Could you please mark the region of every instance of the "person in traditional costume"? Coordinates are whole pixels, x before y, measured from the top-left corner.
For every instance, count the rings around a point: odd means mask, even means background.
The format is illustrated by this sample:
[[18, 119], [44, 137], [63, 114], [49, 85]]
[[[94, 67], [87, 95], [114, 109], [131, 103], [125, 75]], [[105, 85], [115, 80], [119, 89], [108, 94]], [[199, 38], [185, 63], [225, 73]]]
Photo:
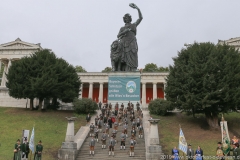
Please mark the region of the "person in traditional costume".
[[34, 157], [34, 160], [42, 160], [42, 155], [43, 147], [41, 139], [38, 143], [38, 145], [36, 145], [36, 149]]
[[188, 147], [187, 152], [187, 156], [188, 160], [193, 160], [194, 156], [194, 151], [191, 146], [191, 144], [189, 144]]
[[218, 142], [218, 145], [216, 149], [216, 156], [218, 160], [224, 160], [224, 156], [222, 144], [221, 142]]
[[238, 146], [239, 148], [240, 140], [235, 136], [234, 135], [231, 141], [231, 144], [238, 144]]
[[203, 151], [199, 145], [197, 149], [195, 152], [196, 160], [203, 160]]
[[20, 140], [18, 139], [14, 147], [14, 158], [12, 159], [17, 160], [21, 160], [21, 147]]
[[240, 148], [238, 148], [238, 143], [234, 143], [233, 145], [232, 143], [232, 147], [231, 151], [233, 151], [233, 159], [235, 160], [239, 160], [240, 158]]
[[93, 135], [89, 143], [90, 151], [89, 157], [90, 156], [92, 156], [90, 155], [94, 156], [94, 152], [95, 142], [94, 136]]
[[172, 159], [175, 160], [179, 160], [179, 152], [177, 148], [175, 146], [172, 150]]
[[129, 143], [130, 145], [130, 150], [129, 155], [130, 157], [134, 157], [134, 148], [136, 144], [136, 141], [132, 136]]
[[24, 158], [28, 159], [29, 151], [30, 153], [29, 144], [27, 140], [27, 137], [24, 137], [24, 141], [21, 146], [22, 150], [22, 158]]
[[109, 141], [109, 156], [112, 155], [114, 156], [114, 147], [116, 142], [113, 137], [114, 136], [112, 136]]
[[101, 138], [102, 142], [102, 149], [105, 149], [106, 147], [106, 140], [108, 135], [105, 133], [105, 130], [102, 135], [102, 140]]

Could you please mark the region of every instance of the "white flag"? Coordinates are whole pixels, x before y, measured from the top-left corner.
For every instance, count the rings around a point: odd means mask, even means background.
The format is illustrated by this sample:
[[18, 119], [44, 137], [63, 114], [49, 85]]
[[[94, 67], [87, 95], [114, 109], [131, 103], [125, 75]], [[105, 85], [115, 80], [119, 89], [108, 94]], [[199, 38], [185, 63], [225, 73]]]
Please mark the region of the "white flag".
[[30, 139], [29, 146], [29, 147], [32, 152], [33, 154], [34, 152], [34, 147], [35, 149], [34, 140], [34, 126], [33, 128]]
[[181, 128], [180, 129], [179, 142], [179, 150], [183, 151], [186, 155], [187, 153], [187, 143]]

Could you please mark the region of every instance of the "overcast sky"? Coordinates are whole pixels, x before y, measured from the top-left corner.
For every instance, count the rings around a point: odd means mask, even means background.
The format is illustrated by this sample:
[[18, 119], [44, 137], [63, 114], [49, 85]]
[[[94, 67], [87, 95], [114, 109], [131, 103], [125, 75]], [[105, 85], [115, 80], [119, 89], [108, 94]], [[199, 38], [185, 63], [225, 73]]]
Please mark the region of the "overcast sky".
[[0, 44], [6, 43], [14, 40], [19, 37], [23, 41], [31, 43], [41, 43], [41, 47], [52, 49], [57, 56], [65, 59], [72, 65], [80, 65], [90, 72], [102, 71], [106, 67], [111, 66], [110, 59], [110, 45], [117, 37], [119, 30], [124, 24], [122, 17], [129, 12], [132, 16], [133, 22], [137, 21], [138, 15], [137, 10], [130, 8], [129, 3], [134, 2], [141, 10], [143, 15], [143, 19], [137, 29], [139, 68], [144, 68], [145, 64], [150, 63], [155, 63], [159, 66], [166, 66], [173, 64], [172, 57], [176, 56], [178, 51], [184, 46], [184, 43], [203, 42], [209, 41], [217, 43], [219, 39], [224, 40], [240, 36], [240, 0], [141, 0], [46, 0], [1, 0], [0, 7]]

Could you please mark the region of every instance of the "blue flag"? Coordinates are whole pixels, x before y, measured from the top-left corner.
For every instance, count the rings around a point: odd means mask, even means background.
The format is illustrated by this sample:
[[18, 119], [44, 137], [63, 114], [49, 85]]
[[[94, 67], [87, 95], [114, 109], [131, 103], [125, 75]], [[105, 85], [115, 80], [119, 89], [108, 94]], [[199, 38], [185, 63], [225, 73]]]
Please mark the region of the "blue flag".
[[180, 129], [179, 142], [179, 150], [180, 150], [186, 154], [187, 154], [187, 143], [181, 128]]
[[33, 128], [30, 139], [29, 146], [29, 147], [32, 152], [33, 154], [34, 152], [34, 147], [35, 149], [34, 140], [34, 126]]

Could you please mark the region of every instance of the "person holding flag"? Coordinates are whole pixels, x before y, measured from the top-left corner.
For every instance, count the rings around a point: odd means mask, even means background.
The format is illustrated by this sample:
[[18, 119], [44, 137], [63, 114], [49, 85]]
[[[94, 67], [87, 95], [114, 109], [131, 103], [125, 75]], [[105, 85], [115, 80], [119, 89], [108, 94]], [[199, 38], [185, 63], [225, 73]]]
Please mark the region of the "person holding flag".
[[22, 158], [26, 157], [26, 159], [28, 159], [29, 149], [29, 144], [27, 140], [27, 137], [24, 137], [24, 141], [21, 146], [22, 150]]

